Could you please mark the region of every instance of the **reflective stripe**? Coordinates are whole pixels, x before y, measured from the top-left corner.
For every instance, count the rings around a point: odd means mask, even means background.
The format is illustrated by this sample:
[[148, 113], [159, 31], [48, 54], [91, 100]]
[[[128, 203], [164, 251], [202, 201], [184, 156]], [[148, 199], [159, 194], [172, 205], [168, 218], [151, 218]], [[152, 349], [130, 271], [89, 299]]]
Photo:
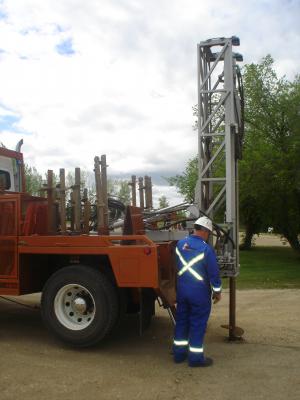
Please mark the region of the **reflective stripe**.
[[212, 286], [213, 290], [216, 292], [218, 292], [222, 290], [222, 286], [218, 287], [216, 287]]
[[189, 347], [189, 351], [192, 352], [199, 353], [203, 353], [203, 347], [199, 348], [191, 347]]
[[174, 345], [181, 346], [186, 346], [188, 345], [188, 341], [187, 340], [183, 340], [179, 341], [178, 340], [174, 340]]
[[176, 246], [176, 253], [178, 256], [183, 265], [186, 265], [187, 263], [183, 257], [182, 256], [180, 252]]
[[194, 270], [191, 267], [199, 261], [201, 261], [204, 257], [204, 253], [199, 254], [188, 262], [185, 260], [180, 252], [176, 246], [176, 253], [178, 256], [183, 265], [183, 267], [178, 273], [179, 277], [180, 276], [185, 272], [188, 271], [197, 279], [201, 281], [203, 281], [203, 279], [201, 275], [199, 274]]
[[203, 281], [203, 278], [195, 271], [191, 268], [188, 269], [191, 274], [197, 279], [201, 281]]
[[[191, 273], [192, 269], [190, 269], [190, 267], [199, 261], [201, 261], [204, 257], [204, 253], [202, 253], [195, 257], [187, 263], [183, 258], [181, 255], [181, 259], [182, 257], [181, 262], [182, 262], [184, 266], [179, 273], [179, 275], [182, 275], [186, 270], [190, 270]], [[199, 273], [198, 275], [200, 276]], [[179, 251], [178, 252], [179, 254]]]

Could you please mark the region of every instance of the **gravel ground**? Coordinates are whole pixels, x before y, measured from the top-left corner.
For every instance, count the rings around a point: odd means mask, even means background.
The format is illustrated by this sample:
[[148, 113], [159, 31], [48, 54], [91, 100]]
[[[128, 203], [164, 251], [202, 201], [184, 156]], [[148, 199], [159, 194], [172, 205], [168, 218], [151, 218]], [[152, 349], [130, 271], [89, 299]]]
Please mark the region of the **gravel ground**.
[[[237, 296], [237, 323], [245, 330], [244, 341], [240, 343], [228, 343], [226, 339], [227, 331], [219, 326], [227, 322], [228, 306], [228, 293], [224, 293], [222, 302], [214, 306], [210, 320], [206, 337], [206, 354], [214, 358], [214, 366], [206, 369], [191, 369], [186, 364], [174, 365], [170, 353], [172, 334], [172, 327], [165, 310], [159, 309], [151, 326], [141, 338], [138, 334], [138, 320], [134, 316], [127, 319], [122, 328], [103, 344], [92, 349], [76, 350], [68, 348], [53, 339], [43, 327], [39, 311], [21, 307], [0, 299], [0, 345], [1, 353], [0, 400], [100, 399], [106, 400], [110, 399], [177, 400], [208, 398], [215, 400], [238, 399], [300, 399], [300, 316], [299, 312], [300, 290], [260, 290], [238, 291]], [[24, 296], [18, 299], [29, 304], [34, 304], [35, 296]]]

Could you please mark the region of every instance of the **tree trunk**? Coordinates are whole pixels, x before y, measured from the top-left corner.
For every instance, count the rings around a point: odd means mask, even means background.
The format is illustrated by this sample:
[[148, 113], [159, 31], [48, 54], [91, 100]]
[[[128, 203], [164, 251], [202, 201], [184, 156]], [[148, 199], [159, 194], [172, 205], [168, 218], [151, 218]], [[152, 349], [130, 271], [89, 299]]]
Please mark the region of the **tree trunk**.
[[287, 235], [284, 235], [289, 243], [292, 249], [296, 251], [300, 254], [300, 243], [297, 235], [285, 234]]
[[251, 225], [246, 225], [245, 236], [241, 245], [240, 244], [240, 249], [243, 250], [251, 250], [252, 246], [252, 240], [253, 236], [255, 233]]

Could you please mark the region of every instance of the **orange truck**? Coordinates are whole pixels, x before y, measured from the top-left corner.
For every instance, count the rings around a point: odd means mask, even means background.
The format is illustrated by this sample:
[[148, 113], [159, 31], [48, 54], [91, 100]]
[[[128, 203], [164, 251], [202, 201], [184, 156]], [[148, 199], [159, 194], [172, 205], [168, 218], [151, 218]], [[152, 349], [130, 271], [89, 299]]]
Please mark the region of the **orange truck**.
[[41, 311], [43, 320], [47, 328], [59, 339], [73, 346], [82, 347], [94, 345], [108, 335], [126, 312], [139, 312], [141, 331], [148, 325], [155, 312], [154, 304], [156, 299], [173, 314], [175, 301], [175, 284], [174, 241], [154, 242], [145, 235], [141, 209], [137, 207], [127, 207], [123, 235], [78, 234], [54, 232], [49, 230], [49, 206], [47, 198], [28, 195], [25, 191], [23, 156], [21, 152], [0, 148], [0, 296], [16, 296], [33, 293], [41, 292]]

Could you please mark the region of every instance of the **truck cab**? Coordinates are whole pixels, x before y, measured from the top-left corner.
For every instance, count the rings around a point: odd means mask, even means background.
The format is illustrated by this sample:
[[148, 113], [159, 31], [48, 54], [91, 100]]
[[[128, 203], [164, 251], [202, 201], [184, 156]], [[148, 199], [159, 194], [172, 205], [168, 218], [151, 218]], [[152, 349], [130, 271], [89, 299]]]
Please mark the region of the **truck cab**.
[[22, 153], [20, 151], [21, 143], [19, 142], [15, 151], [7, 149], [4, 147], [0, 147], [0, 190], [4, 191], [13, 192], [18, 192], [25, 191], [25, 187], [23, 157]]
[[12, 160], [6, 157], [2, 156], [0, 156], [0, 186], [6, 190], [11, 191], [15, 191], [14, 178], [13, 167]]

